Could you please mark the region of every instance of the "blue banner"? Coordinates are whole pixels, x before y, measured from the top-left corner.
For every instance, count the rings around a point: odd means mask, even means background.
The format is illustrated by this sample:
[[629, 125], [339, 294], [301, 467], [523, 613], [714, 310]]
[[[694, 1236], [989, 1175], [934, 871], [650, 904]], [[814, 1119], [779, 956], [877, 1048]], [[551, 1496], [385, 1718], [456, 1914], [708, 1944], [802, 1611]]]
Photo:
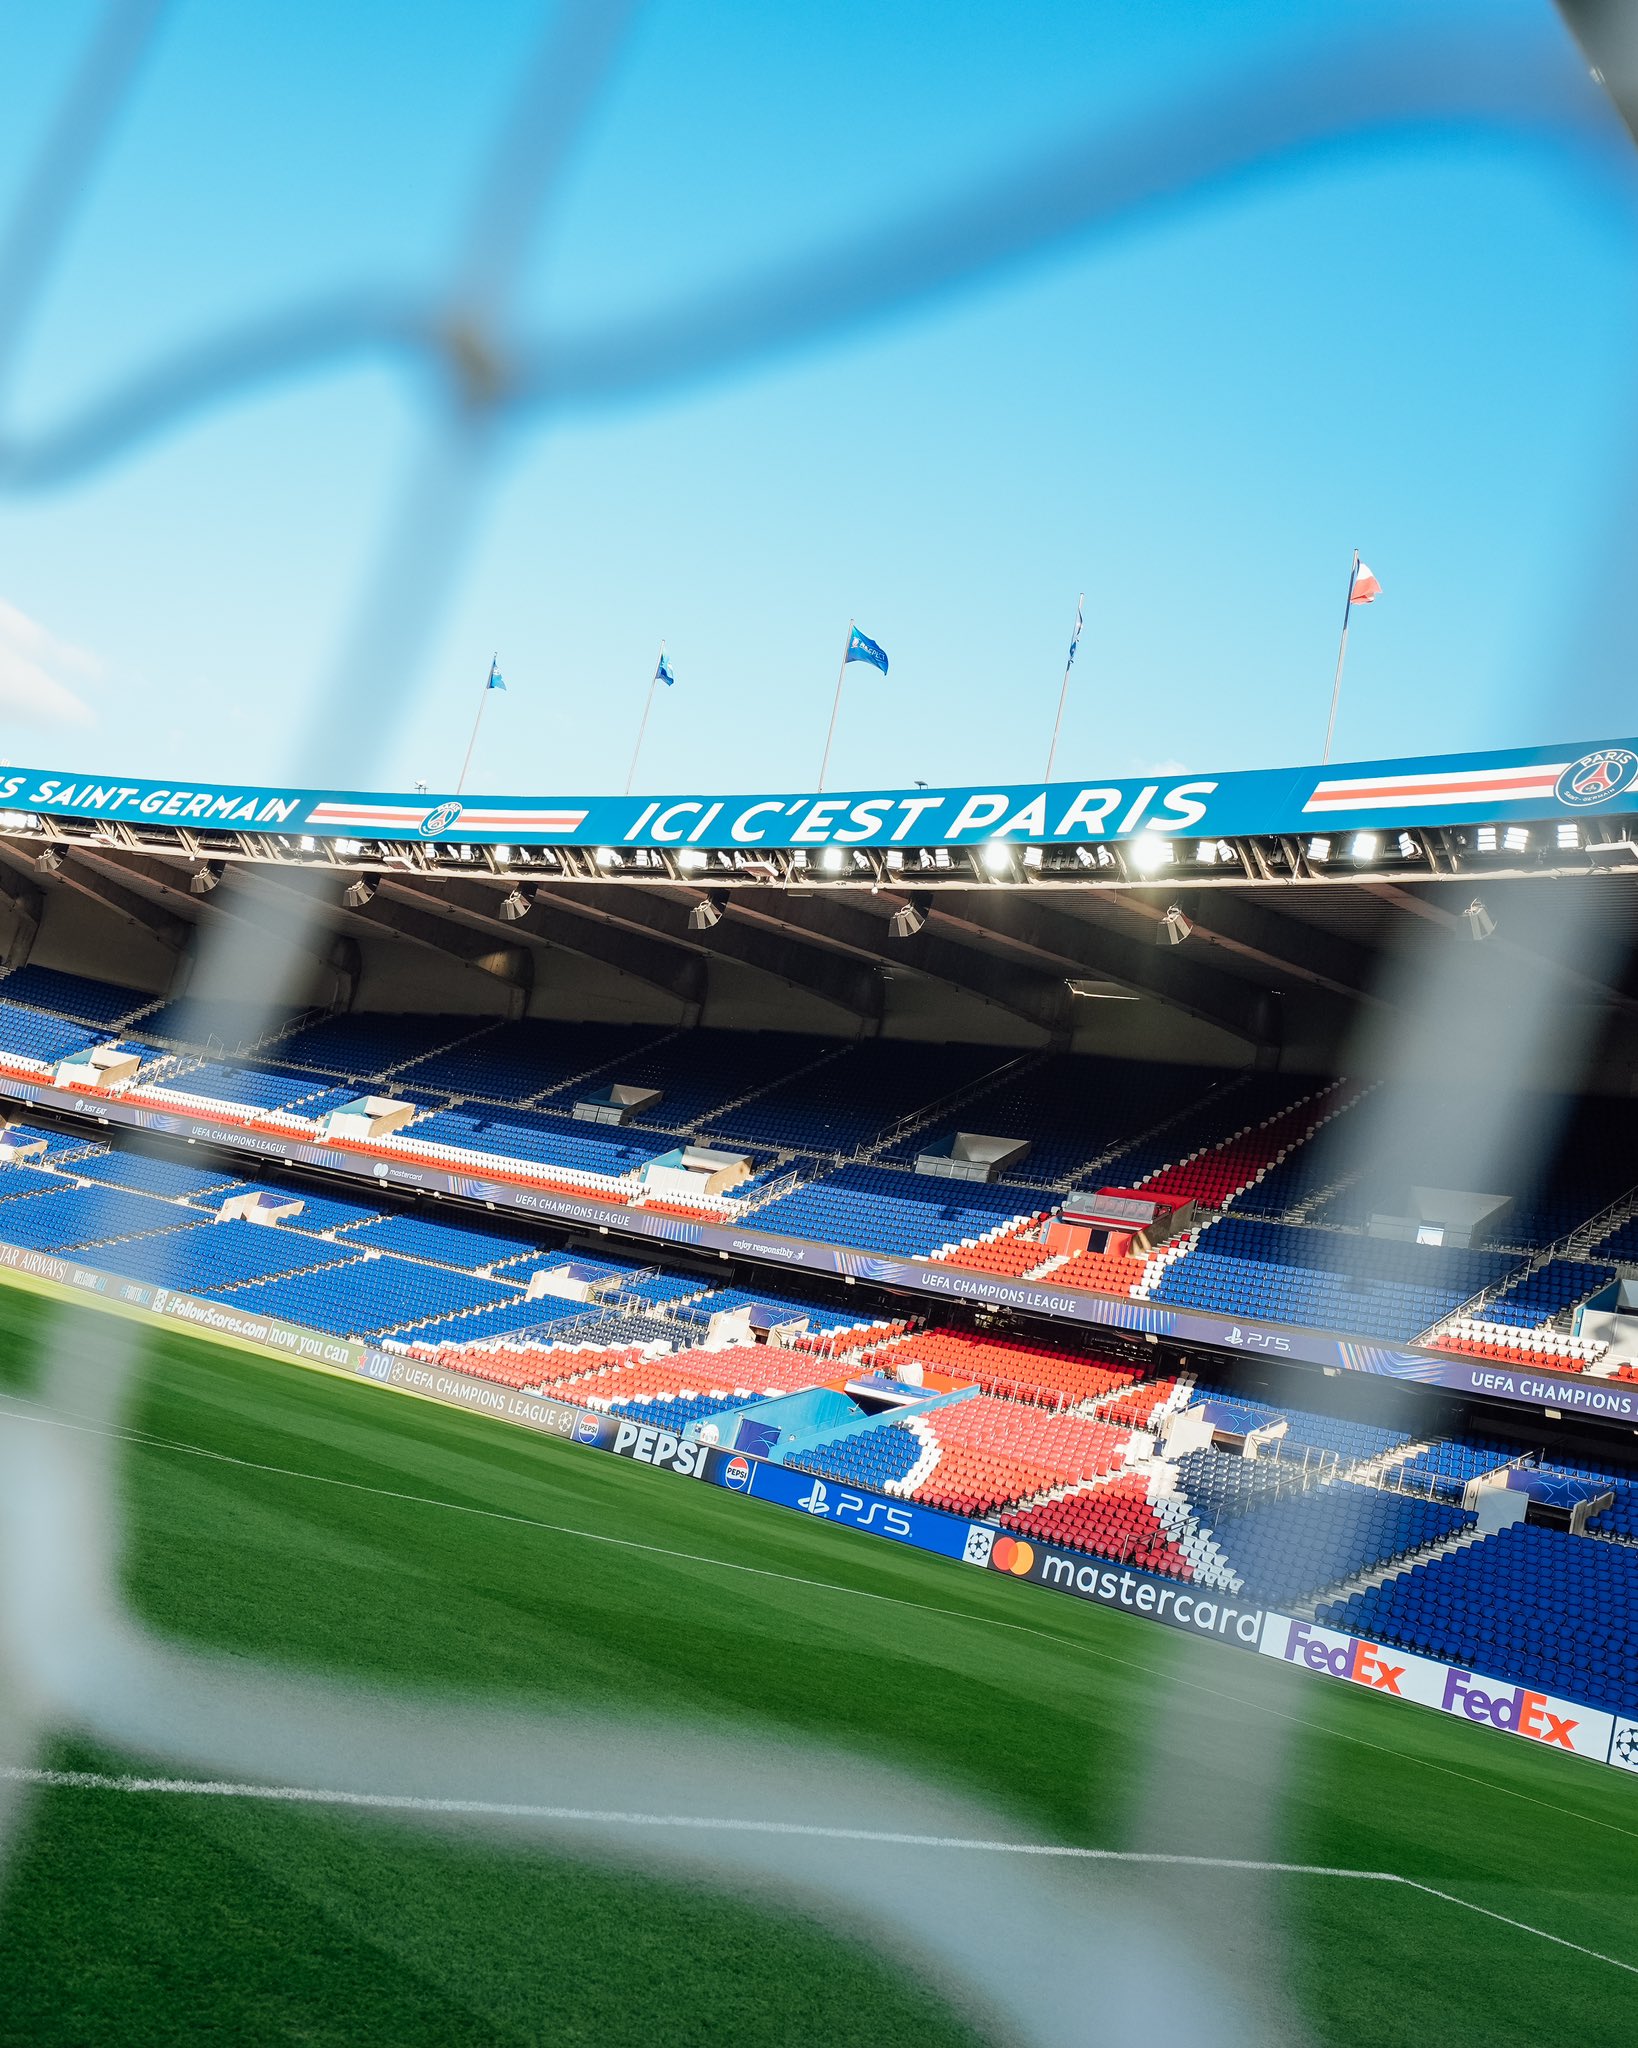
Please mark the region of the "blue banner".
[[943, 1513], [779, 1465], [739, 1452], [712, 1450], [702, 1476], [727, 1490], [802, 1512], [814, 1518], [881, 1536], [950, 1558], [963, 1558], [968, 1543], [968, 1524]]
[[1330, 766], [966, 788], [861, 791], [852, 793], [682, 794], [650, 799], [614, 797], [485, 797], [316, 791], [285, 787], [146, 781], [32, 769], [0, 770], [0, 830], [17, 829], [31, 815], [119, 820], [148, 829], [250, 830], [299, 839], [749, 849], [960, 847], [996, 840], [1049, 846], [1124, 841], [1143, 835], [1213, 839], [1397, 829], [1405, 826], [1552, 819], [1638, 811], [1638, 740], [1572, 743], [1500, 752]]

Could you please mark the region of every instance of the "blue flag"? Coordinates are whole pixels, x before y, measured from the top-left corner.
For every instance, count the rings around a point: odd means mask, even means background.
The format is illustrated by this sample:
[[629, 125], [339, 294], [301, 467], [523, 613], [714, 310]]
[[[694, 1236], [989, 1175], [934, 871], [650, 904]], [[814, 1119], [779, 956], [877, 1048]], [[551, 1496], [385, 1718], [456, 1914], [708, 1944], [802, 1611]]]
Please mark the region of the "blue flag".
[[674, 685], [675, 681], [674, 674], [669, 664], [668, 657], [662, 652], [659, 658], [655, 679], [669, 687]]
[[505, 691], [507, 687], [495, 661], [493, 661], [487, 684], [488, 690], [496, 690]]
[[855, 626], [852, 630], [844, 664], [861, 661], [876, 667], [885, 675], [888, 671], [889, 663], [886, 653], [879, 645], [862, 633]]
[[1074, 630], [1069, 648], [1066, 669], [1072, 666], [1078, 650], [1078, 646], [1082, 633], [1084, 621], [1084, 594], [1078, 601], [1076, 618]]

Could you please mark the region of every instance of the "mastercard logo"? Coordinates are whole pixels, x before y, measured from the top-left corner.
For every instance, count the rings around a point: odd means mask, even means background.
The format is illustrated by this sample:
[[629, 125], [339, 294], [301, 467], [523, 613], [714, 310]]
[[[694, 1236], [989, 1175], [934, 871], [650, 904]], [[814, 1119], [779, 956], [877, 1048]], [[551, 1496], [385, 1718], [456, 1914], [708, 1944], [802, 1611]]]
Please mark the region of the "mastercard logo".
[[1027, 1576], [1035, 1560], [1034, 1547], [1026, 1541], [1004, 1535], [997, 1538], [992, 1548], [990, 1562], [995, 1568], [1019, 1576]]

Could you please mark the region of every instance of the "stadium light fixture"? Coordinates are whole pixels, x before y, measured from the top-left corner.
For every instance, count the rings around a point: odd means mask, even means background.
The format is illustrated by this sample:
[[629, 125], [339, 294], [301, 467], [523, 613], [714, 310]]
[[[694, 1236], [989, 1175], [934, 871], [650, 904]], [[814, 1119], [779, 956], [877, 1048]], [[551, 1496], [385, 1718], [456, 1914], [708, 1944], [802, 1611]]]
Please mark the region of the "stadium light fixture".
[[1565, 821], [1559, 823], [1556, 829], [1557, 848], [1571, 850], [1579, 849], [1581, 844], [1579, 826], [1573, 821]]
[[189, 878], [188, 888], [191, 894], [197, 896], [207, 895], [219, 885], [225, 873], [225, 864], [219, 861], [206, 861], [197, 866]]
[[704, 931], [712, 929], [722, 921], [724, 913], [720, 900], [708, 895], [700, 898], [689, 910], [687, 921], [688, 929], [692, 931]]
[[35, 865], [38, 870], [48, 873], [58, 872], [62, 866], [62, 858], [54, 846], [45, 846], [36, 858]]
[[1379, 836], [1373, 832], [1359, 832], [1354, 835], [1349, 849], [1351, 858], [1358, 863], [1368, 863], [1377, 857], [1380, 847]]
[[832, 874], [842, 873], [847, 863], [847, 854], [841, 847], [830, 845], [824, 848], [820, 856], [820, 864], [822, 871]]
[[299, 841], [299, 847], [301, 852], [310, 854], [316, 851], [316, 839], [310, 835], [302, 835]]
[[1521, 852], [1529, 849], [1530, 837], [1528, 830], [1521, 826], [1509, 826], [1502, 837], [1505, 850], [1512, 852]]
[[1173, 946], [1183, 943], [1193, 933], [1194, 925], [1178, 904], [1174, 903], [1166, 911], [1156, 928], [1155, 941], [1156, 945]]
[[991, 876], [1000, 876], [1011, 872], [1014, 864], [1014, 849], [1005, 842], [991, 841], [983, 848], [983, 864]]
[[510, 845], [498, 844], [493, 848], [493, 856], [497, 865], [505, 866], [510, 864], [513, 857], [513, 850]]
[[888, 920], [888, 930], [891, 936], [897, 939], [913, 937], [922, 931], [927, 921], [925, 909], [913, 899], [896, 908]]
[[378, 879], [360, 874], [344, 889], [342, 901], [348, 908], [360, 909], [368, 905], [375, 897], [378, 887]]
[[1478, 852], [1496, 852], [1498, 843], [1496, 828], [1492, 825], [1482, 825], [1477, 829], [1476, 844]]
[[678, 858], [680, 867], [686, 872], [701, 872], [708, 866], [708, 855], [701, 849], [694, 847], [685, 847], [680, 850]]
[[1072, 977], [1067, 979], [1065, 985], [1072, 997], [1089, 1000], [1120, 1001], [1140, 1001], [1138, 992], [1111, 982], [1087, 978]]
[[533, 893], [515, 885], [500, 902], [499, 915], [504, 921], [515, 922], [526, 916], [533, 905], [534, 899]]
[[1325, 862], [1331, 858], [1331, 840], [1325, 837], [1314, 837], [1310, 839], [1307, 851], [1307, 858], [1312, 862]]
[[1133, 866], [1141, 873], [1154, 873], [1171, 861], [1172, 849], [1167, 841], [1152, 833], [1143, 833], [1132, 843], [1129, 858]]
[[1417, 842], [1410, 832], [1402, 831], [1398, 834], [1396, 845], [1400, 856], [1407, 859], [1416, 857], [1420, 850]]
[[1459, 918], [1456, 935], [1459, 939], [1482, 941], [1491, 937], [1496, 928], [1495, 921], [1482, 901], [1476, 896]]
[[1023, 863], [1026, 868], [1039, 869], [1043, 862], [1043, 851], [1039, 845], [1027, 844], [1023, 849]]

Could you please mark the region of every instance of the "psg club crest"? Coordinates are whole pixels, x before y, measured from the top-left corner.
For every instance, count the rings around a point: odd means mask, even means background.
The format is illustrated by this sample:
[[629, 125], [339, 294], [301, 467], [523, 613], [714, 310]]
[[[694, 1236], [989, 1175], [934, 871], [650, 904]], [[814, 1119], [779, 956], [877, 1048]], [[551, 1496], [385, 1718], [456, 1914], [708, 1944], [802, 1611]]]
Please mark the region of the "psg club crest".
[[418, 829], [419, 835], [425, 838], [432, 838], [451, 829], [462, 815], [462, 807], [458, 802], [450, 801], [431, 810], [422, 821]]
[[1605, 748], [1587, 754], [1567, 767], [1556, 782], [1555, 795], [1561, 803], [1574, 807], [1590, 807], [1609, 800], [1630, 788], [1638, 778], [1638, 754], [1623, 748]]

